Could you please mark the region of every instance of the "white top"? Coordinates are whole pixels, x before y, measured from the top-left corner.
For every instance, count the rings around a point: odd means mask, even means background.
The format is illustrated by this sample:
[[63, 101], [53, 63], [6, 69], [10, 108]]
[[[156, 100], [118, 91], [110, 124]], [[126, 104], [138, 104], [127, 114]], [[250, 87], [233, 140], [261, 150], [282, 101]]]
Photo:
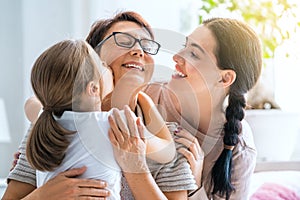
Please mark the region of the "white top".
[[59, 118], [55, 117], [58, 122], [65, 128], [69, 130], [78, 131], [69, 137], [71, 142], [66, 152], [65, 157], [61, 165], [54, 170], [55, 171], [47, 172], [37, 171], [37, 187], [38, 187], [44, 184], [50, 179], [54, 177], [59, 173], [70, 169], [85, 166], [87, 167], [86, 172], [78, 178], [84, 178], [97, 179], [105, 181], [109, 184], [107, 188], [110, 192], [110, 197], [107, 199], [120, 199], [121, 181], [121, 170], [114, 158], [113, 151], [108, 135], [109, 126], [108, 117], [111, 112], [79, 112], [65, 111], [63, 115]]

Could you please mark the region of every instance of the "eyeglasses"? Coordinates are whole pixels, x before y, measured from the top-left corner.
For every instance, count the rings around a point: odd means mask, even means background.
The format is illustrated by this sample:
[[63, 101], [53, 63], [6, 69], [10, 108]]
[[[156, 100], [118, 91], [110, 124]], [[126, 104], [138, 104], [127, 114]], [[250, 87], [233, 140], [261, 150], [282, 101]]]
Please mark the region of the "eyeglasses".
[[144, 52], [152, 55], [156, 55], [158, 52], [161, 45], [157, 42], [153, 40], [147, 39], [138, 39], [131, 35], [127, 33], [121, 32], [113, 32], [113, 33], [100, 42], [95, 48], [98, 48], [102, 46], [107, 40], [113, 36], [114, 36], [114, 40], [115, 42], [118, 46], [130, 49], [131, 48], [138, 42]]

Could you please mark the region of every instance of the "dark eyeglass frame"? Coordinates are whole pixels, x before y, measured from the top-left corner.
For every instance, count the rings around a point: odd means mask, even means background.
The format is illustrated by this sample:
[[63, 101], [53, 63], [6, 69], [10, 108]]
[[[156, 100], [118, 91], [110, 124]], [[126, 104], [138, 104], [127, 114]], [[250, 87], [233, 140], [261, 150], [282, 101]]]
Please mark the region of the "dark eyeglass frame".
[[[127, 33], [123, 32], [113, 32], [113, 33], [98, 43], [98, 45], [94, 48], [100, 48], [107, 40], [113, 36], [114, 36], [114, 40], [115, 42], [118, 46], [130, 49], [131, 48], [138, 42], [140, 46], [143, 50], [144, 52], [152, 55], [156, 55], [158, 52], [161, 46], [158, 42], [154, 41], [155, 40], [148, 39], [142, 38], [144, 39], [138, 39], [131, 35]], [[131, 46], [125, 45], [118, 43], [116, 36], [118, 34], [122, 34], [128, 36], [134, 40], [135, 41]], [[157, 45], [157, 48], [155, 52], [151, 52], [144, 47], [142, 45], [141, 41], [149, 41]]]

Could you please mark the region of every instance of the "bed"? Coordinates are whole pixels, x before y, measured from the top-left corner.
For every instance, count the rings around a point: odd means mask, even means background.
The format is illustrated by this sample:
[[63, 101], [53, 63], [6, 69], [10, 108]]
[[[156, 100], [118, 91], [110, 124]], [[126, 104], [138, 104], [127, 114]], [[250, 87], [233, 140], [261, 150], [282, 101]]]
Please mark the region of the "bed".
[[258, 110], [246, 110], [246, 114], [245, 118], [252, 130], [255, 144], [257, 149], [257, 163], [250, 190], [251, 195], [250, 200], [300, 200], [300, 147], [297, 142], [300, 138], [300, 112], [291, 112], [273, 109], [269, 110]]
[[250, 200], [300, 200], [300, 161], [286, 161], [284, 162], [258, 162], [254, 173], [250, 187]]

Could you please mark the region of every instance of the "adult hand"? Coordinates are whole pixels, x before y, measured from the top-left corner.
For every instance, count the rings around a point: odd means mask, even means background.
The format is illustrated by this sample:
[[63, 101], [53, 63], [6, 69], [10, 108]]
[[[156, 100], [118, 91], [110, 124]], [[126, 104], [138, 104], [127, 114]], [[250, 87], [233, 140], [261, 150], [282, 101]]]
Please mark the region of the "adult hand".
[[44, 185], [38, 188], [26, 197], [25, 196], [24, 200], [41, 199], [55, 200], [62, 199], [66, 200], [81, 199], [94, 199], [92, 200], [100, 199], [104, 199], [109, 196], [109, 192], [105, 189], [106, 183], [102, 181], [90, 179], [83, 179], [73, 178], [82, 174], [86, 171], [86, 167], [79, 168], [73, 169], [63, 172], [59, 174], [54, 178], [50, 180]]
[[196, 181], [196, 185], [197, 184], [199, 188], [201, 185], [201, 181], [203, 166], [204, 157], [204, 153], [200, 146], [200, 145], [197, 138], [187, 131], [183, 129], [179, 129], [181, 130], [175, 133], [180, 138], [176, 138], [175, 141], [182, 144], [188, 148], [182, 148], [178, 149], [178, 152], [184, 155], [187, 159], [191, 167], [191, 169]]
[[18, 161], [20, 154], [20, 152], [16, 152], [15, 154], [14, 152], [14, 159], [12, 163], [12, 166], [10, 170], [11, 171], [14, 169]]
[[124, 110], [127, 123], [125, 121], [121, 116], [119, 109], [114, 108], [111, 116], [109, 116], [109, 122], [111, 127], [109, 131], [109, 136], [110, 140], [113, 145], [114, 154], [117, 161], [123, 172], [124, 173], [142, 173], [149, 172], [146, 162], [146, 142], [144, 138], [143, 132], [145, 128], [141, 121], [141, 119], [136, 117], [129, 107], [125, 105]]

